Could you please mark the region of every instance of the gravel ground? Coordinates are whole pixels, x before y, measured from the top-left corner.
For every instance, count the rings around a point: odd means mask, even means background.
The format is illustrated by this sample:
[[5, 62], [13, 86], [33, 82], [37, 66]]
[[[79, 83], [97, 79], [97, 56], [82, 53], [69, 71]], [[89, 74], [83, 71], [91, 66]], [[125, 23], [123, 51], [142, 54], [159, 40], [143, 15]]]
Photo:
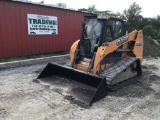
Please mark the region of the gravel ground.
[[72, 103], [68, 100], [62, 95], [46, 86], [38, 83], [33, 82], [33, 78], [34, 80], [45, 66], [46, 64], [42, 64], [24, 67], [17, 68], [13, 69], [0, 71], [0, 120], [62, 120], [66, 119], [66, 120], [70, 119], [75, 120], [159, 120], [160, 118], [160, 75], [160, 58], [157, 59], [149, 58], [148, 59], [144, 59], [142, 69], [143, 67], [143, 75], [141, 78], [137, 78], [138, 81], [128, 86], [118, 90], [114, 92], [110, 92], [105, 98], [95, 103], [89, 108], [84, 108]]

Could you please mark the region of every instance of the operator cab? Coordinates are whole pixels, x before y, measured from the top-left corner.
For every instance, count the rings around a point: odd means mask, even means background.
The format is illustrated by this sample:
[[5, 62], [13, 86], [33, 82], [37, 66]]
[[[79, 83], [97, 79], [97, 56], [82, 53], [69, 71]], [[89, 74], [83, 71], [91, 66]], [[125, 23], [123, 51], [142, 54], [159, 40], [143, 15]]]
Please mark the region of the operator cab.
[[80, 52], [80, 55], [88, 58], [92, 58], [95, 52], [97, 52], [98, 47], [105, 43], [111, 42], [122, 36], [126, 34], [126, 30], [124, 21], [121, 19], [112, 17], [96, 16], [88, 16], [84, 18], [84, 21], [82, 27], [83, 27], [82, 31], [82, 35], [79, 43], [78, 48]]

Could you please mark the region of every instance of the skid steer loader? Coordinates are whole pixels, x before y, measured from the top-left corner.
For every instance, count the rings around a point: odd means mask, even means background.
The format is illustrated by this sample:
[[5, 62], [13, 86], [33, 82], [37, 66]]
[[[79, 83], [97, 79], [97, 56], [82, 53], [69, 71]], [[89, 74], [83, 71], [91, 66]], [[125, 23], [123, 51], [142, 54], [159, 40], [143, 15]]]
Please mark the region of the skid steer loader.
[[62, 65], [50, 62], [40, 74], [37, 79], [38, 80], [43, 82], [47, 82], [52, 84], [52, 86], [56, 87], [57, 91], [67, 96], [72, 96], [72, 98], [80, 101], [88, 105], [90, 105], [94, 102], [98, 101], [106, 96], [108, 91], [116, 90], [131, 83], [136, 80], [133, 78], [142, 74], [141, 68], [141, 64], [143, 57], [143, 34], [141, 30], [136, 30], [126, 35], [126, 23], [121, 19], [113, 17], [93, 16], [86, 16], [82, 25], [82, 32], [80, 40], [78, 40], [71, 46], [70, 53], [70, 65]]

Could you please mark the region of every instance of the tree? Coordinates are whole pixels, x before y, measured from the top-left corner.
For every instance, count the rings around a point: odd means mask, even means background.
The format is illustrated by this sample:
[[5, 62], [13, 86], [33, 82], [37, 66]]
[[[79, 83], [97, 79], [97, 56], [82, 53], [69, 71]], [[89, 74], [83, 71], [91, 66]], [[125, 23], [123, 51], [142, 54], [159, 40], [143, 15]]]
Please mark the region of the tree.
[[152, 19], [151, 23], [154, 28], [155, 28], [158, 33], [160, 32], [160, 17], [159, 14], [156, 18]]
[[42, 4], [44, 4], [44, 1], [39, 2]]
[[97, 14], [102, 15], [108, 15], [113, 16], [115, 14], [113, 12], [109, 10], [104, 10], [106, 11], [97, 11]]
[[160, 44], [160, 32], [159, 32], [156, 37], [157, 40]]
[[88, 12], [93, 13], [95, 13], [99, 10], [96, 9], [96, 5], [90, 5], [88, 8]]
[[91, 5], [87, 8], [89, 9], [83, 8], [77, 10], [83, 12], [95, 13], [99, 10], [96, 9], [96, 5]]
[[153, 25], [147, 25], [143, 27], [143, 33], [146, 35], [148, 35], [152, 37], [153, 38], [155, 38], [156, 34], [156, 30], [151, 26]]
[[153, 18], [142, 18], [141, 22], [139, 26], [140, 29], [144, 29], [142, 28], [145, 27], [147, 25], [151, 25], [152, 19]]
[[66, 10], [67, 6], [66, 3], [58, 3], [54, 6], [61, 8], [65, 8]]
[[80, 9], [77, 10], [83, 12], [88, 12], [88, 9], [84, 8], [80, 8]]
[[116, 14], [109, 10], [101, 11], [100, 11], [96, 9], [96, 5], [90, 5], [87, 9], [85, 8], [78, 9], [78, 11], [85, 12], [94, 13], [100, 15], [109, 15], [116, 16]]
[[128, 21], [128, 30], [131, 31], [135, 29], [139, 29], [140, 23], [142, 19], [142, 16], [140, 15], [141, 11], [141, 7], [137, 4], [135, 2], [131, 4], [128, 9], [125, 9], [121, 17], [126, 20]]

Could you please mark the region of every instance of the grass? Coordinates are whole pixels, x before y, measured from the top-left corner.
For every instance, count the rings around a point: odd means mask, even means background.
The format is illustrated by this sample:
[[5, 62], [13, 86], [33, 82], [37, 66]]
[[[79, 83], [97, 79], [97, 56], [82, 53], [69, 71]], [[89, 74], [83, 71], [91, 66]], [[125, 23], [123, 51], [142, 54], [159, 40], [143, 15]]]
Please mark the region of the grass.
[[66, 52], [59, 52], [53, 53], [43, 54], [33, 55], [21, 56], [8, 58], [4, 59], [0, 59], [0, 63], [7, 62], [17, 61], [22, 60], [31, 59], [38, 58], [49, 57], [53, 56], [62, 55], [69, 54], [69, 51], [64, 51]]

